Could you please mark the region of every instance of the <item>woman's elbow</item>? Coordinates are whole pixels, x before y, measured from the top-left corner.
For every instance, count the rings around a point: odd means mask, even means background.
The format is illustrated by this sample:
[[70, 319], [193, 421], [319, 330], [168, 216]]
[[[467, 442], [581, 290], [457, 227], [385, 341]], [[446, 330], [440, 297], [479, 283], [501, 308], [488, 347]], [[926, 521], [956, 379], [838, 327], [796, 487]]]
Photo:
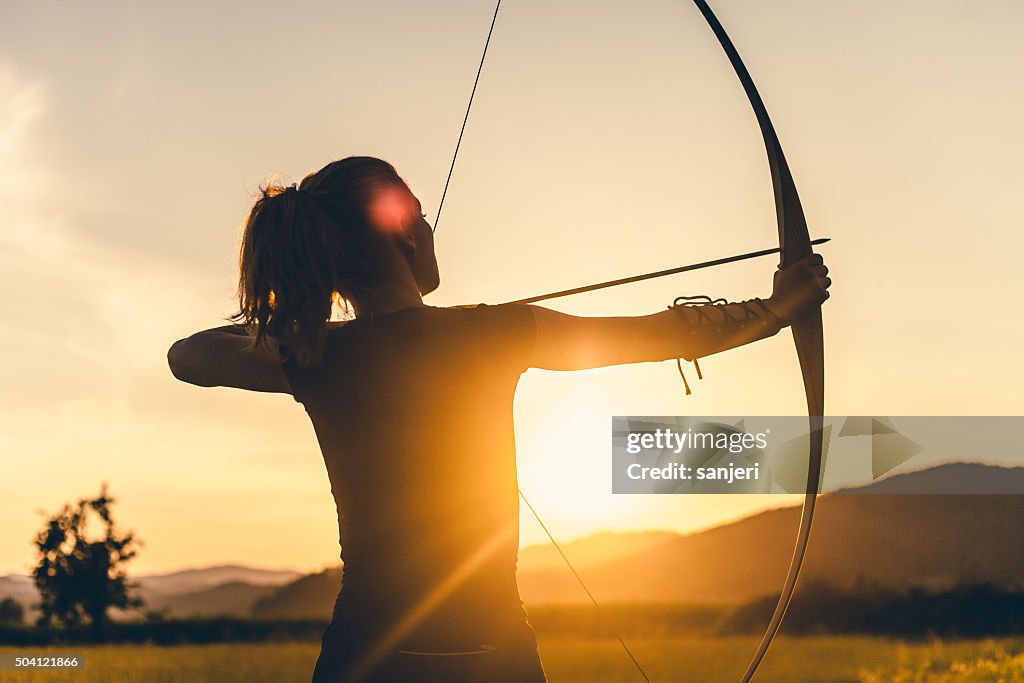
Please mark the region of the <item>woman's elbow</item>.
[[190, 352], [188, 339], [182, 339], [173, 343], [168, 350], [167, 355], [168, 366], [173, 376], [180, 381], [199, 386], [211, 386], [207, 383], [202, 381]]

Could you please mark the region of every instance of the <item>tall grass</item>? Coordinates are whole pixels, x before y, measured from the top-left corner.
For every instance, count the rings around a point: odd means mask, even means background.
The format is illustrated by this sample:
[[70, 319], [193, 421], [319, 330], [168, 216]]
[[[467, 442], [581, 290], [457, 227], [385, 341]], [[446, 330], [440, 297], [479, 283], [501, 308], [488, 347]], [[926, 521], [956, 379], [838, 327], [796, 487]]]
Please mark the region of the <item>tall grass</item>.
[[[758, 683], [988, 683], [1024, 681], [1024, 639], [941, 641], [910, 643], [885, 638], [816, 636], [778, 639], [758, 674]], [[312, 643], [272, 643], [162, 646], [122, 645], [49, 648], [16, 651], [81, 652], [87, 658], [84, 671], [0, 671], [0, 683], [70, 682], [79, 683], [232, 683], [309, 681], [319, 645]], [[756, 636], [711, 638], [689, 637], [642, 637], [628, 641], [654, 682], [734, 683], [738, 679], [756, 645]], [[547, 635], [540, 636], [540, 648], [551, 683], [634, 683], [641, 679], [616, 642], [612, 638]], [[0, 648], [1, 652], [15, 652], [13, 648]]]

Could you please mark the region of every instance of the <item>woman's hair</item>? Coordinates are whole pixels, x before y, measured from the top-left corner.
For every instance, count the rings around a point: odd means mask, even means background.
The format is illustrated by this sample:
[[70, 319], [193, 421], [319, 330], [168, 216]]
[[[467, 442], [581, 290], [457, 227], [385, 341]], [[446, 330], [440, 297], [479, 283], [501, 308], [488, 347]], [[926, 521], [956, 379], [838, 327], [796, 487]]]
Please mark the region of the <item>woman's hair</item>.
[[330, 321], [333, 305], [340, 300], [352, 304], [358, 315], [360, 300], [365, 298], [375, 283], [373, 268], [382, 240], [367, 211], [374, 192], [386, 186], [408, 187], [389, 163], [370, 157], [350, 157], [331, 163], [315, 173], [306, 176], [298, 186], [270, 185], [263, 187], [243, 227], [239, 259], [238, 312], [232, 319], [253, 329], [257, 346], [271, 337], [301, 365], [313, 364], [321, 358], [326, 340], [326, 323]]

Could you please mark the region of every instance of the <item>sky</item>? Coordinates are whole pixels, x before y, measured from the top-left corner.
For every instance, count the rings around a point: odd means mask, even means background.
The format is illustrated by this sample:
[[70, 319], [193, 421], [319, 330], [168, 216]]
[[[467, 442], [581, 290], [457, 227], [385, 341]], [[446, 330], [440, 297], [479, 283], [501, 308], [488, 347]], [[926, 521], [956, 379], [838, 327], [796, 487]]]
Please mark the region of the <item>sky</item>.
[[[0, 282], [5, 294], [0, 339], [0, 573], [28, 571], [41, 513], [110, 485], [118, 521], [145, 540], [134, 570], [145, 573], [224, 562], [314, 570], [337, 560], [336, 513], [315, 439], [302, 408], [289, 398], [183, 385], [170, 377], [164, 357], [170, 342], [232, 314], [238, 228], [261, 181], [294, 181], [338, 157], [367, 153], [393, 162], [434, 216], [493, 9], [481, 2], [142, 3], [105, 1], [64, 5], [13, 0], [0, 7]], [[860, 2], [718, 0], [713, 6], [741, 52], [771, 113], [801, 194], [812, 236], [833, 238], [821, 250], [835, 278], [825, 309], [826, 409], [832, 415], [1018, 415], [1024, 413], [1020, 257], [1024, 249], [1024, 90], [1023, 5], [1011, 0]], [[501, 9], [436, 239], [444, 284], [426, 300], [435, 306], [503, 300], [777, 245], [771, 185], [758, 129], [737, 80], [698, 11], [685, 1], [506, 0]], [[785, 334], [702, 362], [704, 377], [686, 398], [672, 362], [572, 373], [526, 372], [515, 400], [521, 486], [558, 538], [566, 540], [599, 530], [698, 529], [788, 500], [781, 497], [612, 496], [608, 436], [611, 415], [803, 414], [803, 391], [790, 336]], [[768, 258], [554, 302], [551, 307], [579, 315], [637, 315], [661, 310], [679, 295], [709, 294], [736, 300], [769, 295], [774, 262]], [[523, 518], [523, 543], [542, 541], [538, 525]]]

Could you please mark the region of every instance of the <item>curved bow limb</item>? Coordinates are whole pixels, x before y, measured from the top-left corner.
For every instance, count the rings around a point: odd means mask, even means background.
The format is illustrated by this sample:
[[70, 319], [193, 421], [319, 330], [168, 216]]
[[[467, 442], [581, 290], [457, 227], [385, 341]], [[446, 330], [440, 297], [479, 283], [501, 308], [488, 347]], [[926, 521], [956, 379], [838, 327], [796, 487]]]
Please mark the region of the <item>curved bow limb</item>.
[[[789, 568], [777, 604], [759, 645], [741, 680], [745, 683], [751, 680], [778, 632], [792, 598], [806, 553], [820, 482], [823, 448], [824, 380], [824, 351], [821, 312], [819, 308], [791, 326], [804, 384], [809, 421], [809, 446], [807, 480], [800, 522]], [[811, 242], [795, 183], [766, 108], [748, 72], [730, 38], [705, 0], [693, 0], [719, 41], [741, 83], [757, 119], [766, 149], [773, 184], [781, 254], [780, 268], [789, 266], [812, 253]]]

